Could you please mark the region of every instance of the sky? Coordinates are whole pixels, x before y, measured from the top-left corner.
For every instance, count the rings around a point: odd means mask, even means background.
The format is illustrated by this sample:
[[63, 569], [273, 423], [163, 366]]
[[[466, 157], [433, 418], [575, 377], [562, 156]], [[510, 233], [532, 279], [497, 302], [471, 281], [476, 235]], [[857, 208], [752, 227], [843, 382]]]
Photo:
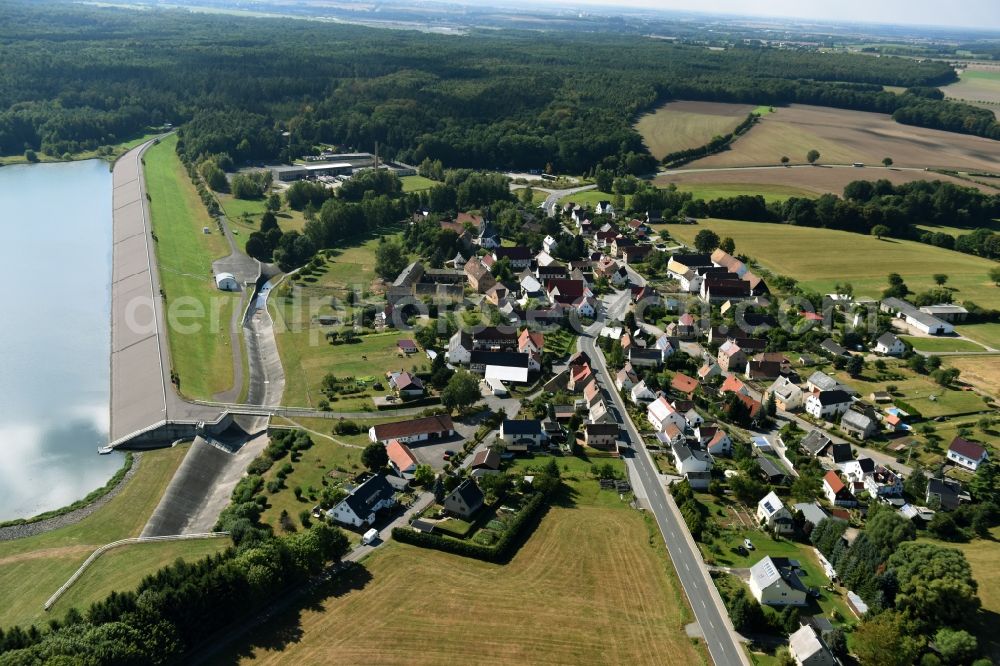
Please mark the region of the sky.
[[989, 30], [1000, 30], [1000, 0], [952, 0], [946, 3], [939, 0], [550, 0], [559, 4], [616, 6], [729, 14], [789, 17], [841, 22], [936, 25], [951, 27], [971, 27]]

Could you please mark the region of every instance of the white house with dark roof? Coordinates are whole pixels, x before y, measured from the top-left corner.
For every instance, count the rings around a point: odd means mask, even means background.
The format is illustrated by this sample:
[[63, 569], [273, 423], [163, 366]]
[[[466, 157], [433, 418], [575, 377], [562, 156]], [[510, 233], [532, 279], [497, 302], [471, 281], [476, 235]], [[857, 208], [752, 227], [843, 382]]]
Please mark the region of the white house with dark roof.
[[384, 476], [374, 475], [352, 490], [347, 497], [328, 511], [327, 516], [332, 520], [342, 524], [358, 527], [372, 524], [378, 511], [395, 506], [395, 492]]
[[654, 400], [657, 398], [656, 394], [646, 386], [645, 380], [642, 380], [633, 386], [630, 392], [630, 397], [632, 402], [637, 405], [645, 404]]
[[686, 475], [693, 472], [708, 472], [712, 469], [714, 462], [711, 455], [705, 451], [697, 449], [693, 449], [682, 443], [676, 443], [672, 445], [671, 450], [674, 460], [674, 464], [678, 472], [682, 475]]
[[807, 606], [807, 592], [791, 562], [785, 558], [773, 558], [769, 556], [765, 556], [751, 567], [749, 585], [751, 592], [756, 600], [761, 604], [780, 607], [787, 606]]
[[776, 494], [772, 490], [758, 502], [756, 518], [760, 524], [766, 526], [776, 533], [781, 534], [788, 534], [794, 531], [794, 525], [791, 513]]
[[902, 356], [906, 351], [906, 346], [903, 341], [894, 334], [890, 332], [886, 332], [878, 338], [874, 347], [874, 351], [879, 354], [893, 356]]
[[947, 452], [947, 459], [974, 472], [978, 469], [979, 465], [989, 457], [986, 448], [978, 443], [967, 440], [961, 437], [955, 437], [951, 443]]
[[508, 451], [527, 451], [529, 447], [538, 447], [548, 438], [543, 428], [540, 420], [533, 419], [529, 420], [504, 420], [501, 425], [500, 432], [500, 437]]
[[847, 411], [853, 401], [849, 394], [844, 391], [838, 389], [811, 394], [805, 402], [805, 412], [817, 419], [831, 420]]
[[442, 500], [442, 505], [446, 511], [464, 519], [470, 517], [484, 505], [484, 496], [474, 479], [466, 479]]

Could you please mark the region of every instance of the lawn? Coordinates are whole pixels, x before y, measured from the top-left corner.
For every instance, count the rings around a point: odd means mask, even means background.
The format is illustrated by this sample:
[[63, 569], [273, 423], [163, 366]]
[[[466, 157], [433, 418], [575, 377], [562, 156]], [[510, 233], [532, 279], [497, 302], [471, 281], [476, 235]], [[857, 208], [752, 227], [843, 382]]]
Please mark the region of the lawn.
[[[260, 220], [266, 209], [266, 202], [264, 198], [253, 200], [237, 199], [228, 194], [215, 194], [230, 224], [230, 228], [234, 233], [236, 241], [241, 248], [245, 248], [249, 235], [255, 231], [259, 230]], [[303, 212], [286, 209], [276, 213], [277, 221], [282, 231], [297, 231], [301, 232], [305, 224]]]
[[887, 275], [892, 272], [900, 273], [911, 291], [920, 292], [936, 287], [931, 275], [941, 272], [949, 276], [947, 287], [953, 289], [954, 301], [971, 300], [984, 307], [1000, 308], [1000, 290], [988, 279], [988, 271], [996, 263], [982, 258], [911, 241], [890, 239], [880, 241], [874, 237], [843, 231], [778, 224], [708, 219], [693, 225], [673, 225], [668, 228], [672, 235], [690, 245], [700, 229], [710, 228], [721, 237], [733, 237], [739, 252], [754, 258], [772, 272], [794, 278], [808, 288], [827, 294], [836, 283], [850, 282], [856, 295], [878, 298], [887, 284]]
[[959, 81], [941, 88], [947, 97], [960, 99], [997, 111], [1000, 107], [1000, 68], [992, 67], [979, 69], [967, 68], [961, 72]]
[[[309, 430], [314, 444], [294, 462], [288, 457], [280, 459], [264, 476], [266, 482], [274, 479], [278, 469], [290, 461], [294, 469], [286, 478], [282, 489], [272, 495], [265, 489], [262, 494], [268, 499], [268, 505], [261, 517], [262, 522], [270, 524], [277, 533], [281, 531], [279, 519], [282, 511], [287, 511], [295, 523], [299, 524], [298, 514], [304, 509], [310, 509], [318, 503], [318, 493], [335, 478], [345, 478], [365, 470], [360, 461], [362, 447], [369, 443], [367, 431], [370, 426], [386, 420], [357, 421], [363, 430], [360, 435], [347, 436], [333, 435], [332, 430], [336, 422], [332, 419], [297, 419], [294, 423]], [[298, 499], [293, 492], [297, 486], [303, 490], [302, 499]]]
[[733, 197], [741, 195], [762, 195], [767, 202], [784, 201], [792, 197], [814, 198], [817, 194], [807, 189], [793, 186], [774, 184], [721, 183], [707, 184], [682, 183], [678, 185], [678, 190], [682, 192], [691, 192], [695, 199], [709, 200]]
[[979, 324], [961, 325], [956, 328], [956, 332], [971, 339], [996, 349], [1000, 349], [1000, 323], [983, 323]]
[[983, 347], [967, 340], [958, 338], [936, 337], [930, 338], [926, 337], [908, 336], [901, 336], [901, 338], [910, 344], [916, 351], [931, 352], [964, 352], [969, 351], [974, 352], [983, 351]]
[[[345, 303], [349, 292], [360, 293], [366, 299], [378, 285], [374, 283], [374, 250], [378, 243], [378, 239], [371, 239], [360, 245], [336, 251], [321, 269], [312, 275], [281, 286], [269, 299], [269, 310], [274, 321], [277, 341], [285, 371], [286, 383], [283, 398], [284, 404], [298, 406], [316, 406], [322, 397], [319, 392], [319, 382], [328, 371], [339, 377], [374, 378], [384, 384], [387, 370], [410, 369], [430, 363], [421, 352], [404, 359], [397, 354], [396, 340], [413, 337], [412, 332], [392, 332], [364, 335], [358, 343], [330, 345], [324, 335], [335, 327], [320, 326], [313, 318], [322, 315], [333, 315], [337, 313], [331, 303], [333, 297]], [[350, 411], [372, 406], [370, 389], [363, 396], [343, 399], [332, 406], [338, 411]]]
[[671, 102], [640, 118], [635, 127], [654, 156], [659, 160], [670, 153], [686, 149], [696, 148], [707, 144], [713, 137], [727, 134], [735, 129], [754, 108], [750, 105], [707, 102], [685, 102]]
[[861, 396], [867, 396], [875, 391], [883, 391], [888, 384], [896, 385], [896, 395], [917, 409], [927, 418], [979, 412], [989, 408], [976, 392], [943, 388], [926, 375], [920, 375], [898, 364], [893, 371], [903, 375], [904, 379], [881, 380], [871, 375], [871, 371], [852, 379], [845, 371], [827, 370], [828, 374], [859, 392]]
[[[720, 499], [708, 494], [698, 493], [696, 498], [709, 508], [710, 518], [723, 526], [719, 531], [719, 536], [706, 543], [698, 543], [707, 563], [734, 568], [749, 568], [765, 556], [797, 559], [807, 575], [801, 579], [806, 586], [820, 588], [819, 607], [828, 618], [832, 610], [836, 610], [846, 619], [853, 617], [846, 604], [846, 593], [839, 592], [831, 593], [821, 588], [830, 584], [811, 546], [782, 538], [776, 539], [759, 528], [753, 519], [752, 508], [741, 514], [746, 526], [733, 516], [733, 510], [738, 504], [728, 499]], [[748, 537], [755, 548], [744, 556], [735, 551]], [[726, 516], [719, 514], [720, 509]]]
[[134, 544], [113, 549], [96, 560], [81, 578], [68, 590], [49, 611], [57, 617], [72, 607], [83, 609], [114, 591], [122, 592], [134, 589], [147, 575], [179, 558], [192, 562], [226, 549], [232, 542], [227, 538]]
[[[135, 475], [124, 489], [100, 509], [76, 524], [31, 537], [0, 543], [0, 626], [44, 621], [47, 617], [42, 610], [42, 604], [82, 563], [99, 546], [121, 539], [139, 535], [188, 449], [187, 445], [144, 453]], [[117, 578], [117, 574], [110, 570], [96, 570], [97, 576], [88, 575], [93, 590], [106, 589], [108, 585], [118, 585], [105, 577]], [[145, 555], [152, 569], [170, 560], [154, 562], [152, 557]], [[75, 597], [79, 603], [89, 603], [97, 598]], [[128, 560], [126, 549], [121, 556]], [[60, 604], [63, 611], [70, 606]]]
[[[223, 657], [224, 662], [310, 663], [465, 664], [471, 653], [496, 664], [551, 663], [603, 663], [660, 664], [668, 654], [670, 662], [690, 664], [709, 663], [706, 651], [686, 637], [683, 627], [693, 618], [654, 525], [614, 497], [614, 504], [593, 504], [589, 498], [599, 492], [595, 481], [584, 482], [596, 490], [579, 491], [568, 504], [553, 507], [508, 565], [495, 565], [427, 549], [394, 543], [385, 544], [364, 562], [365, 568], [351, 581], [321, 591], [305, 606], [273, 620], [269, 631], [255, 631], [250, 643]], [[586, 465], [561, 458], [559, 464]]]
[[[186, 313], [197, 307], [205, 314], [193, 332], [168, 324], [171, 362], [180, 377], [180, 391], [191, 398], [209, 399], [233, 385], [232, 353], [229, 328], [233, 309], [240, 303], [240, 294], [220, 291], [215, 287], [211, 262], [230, 253], [228, 244], [208, 214], [175, 151], [176, 135], [172, 135], [146, 152], [144, 159], [153, 230], [157, 237], [156, 252], [162, 287], [166, 295], [169, 322], [171, 309], [183, 307]], [[203, 226], [211, 229], [209, 234], [203, 234]], [[189, 326], [192, 320], [185, 317], [184, 323]]]
[[[586, 207], [595, 208], [600, 201], [614, 201], [616, 195], [596, 190], [590, 190], [564, 196], [559, 201], [562, 203], [570, 202]], [[625, 195], [626, 208], [631, 200], [631, 195]]]
[[414, 175], [412, 176], [405, 176], [400, 179], [402, 184], [403, 192], [412, 192], [430, 189], [432, 186], [440, 184], [439, 182], [419, 175]]

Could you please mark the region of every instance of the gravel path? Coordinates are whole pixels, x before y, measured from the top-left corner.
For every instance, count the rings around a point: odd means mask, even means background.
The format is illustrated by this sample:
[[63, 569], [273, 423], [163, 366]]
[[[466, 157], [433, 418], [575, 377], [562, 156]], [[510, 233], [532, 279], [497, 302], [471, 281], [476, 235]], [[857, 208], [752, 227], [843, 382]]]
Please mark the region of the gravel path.
[[63, 527], [75, 524], [105, 505], [121, 491], [136, 473], [141, 461], [142, 454], [134, 451], [132, 465], [116, 486], [99, 498], [87, 505], [61, 515], [30, 523], [14, 525], [0, 528], [0, 542], [13, 540], [42, 534]]

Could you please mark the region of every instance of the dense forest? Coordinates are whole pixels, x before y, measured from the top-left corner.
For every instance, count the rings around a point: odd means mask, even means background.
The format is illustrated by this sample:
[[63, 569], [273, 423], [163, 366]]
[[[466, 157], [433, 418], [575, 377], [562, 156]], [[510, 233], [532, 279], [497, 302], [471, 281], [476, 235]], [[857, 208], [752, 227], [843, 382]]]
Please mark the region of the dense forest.
[[[894, 113], [899, 121], [1000, 138], [1000, 126], [983, 110], [934, 98], [924, 90], [956, 79], [946, 63], [746, 46], [712, 52], [701, 46], [613, 34], [474, 31], [462, 36], [376, 29], [298, 20], [248, 19], [172, 10], [137, 10], [17, 0], [0, 4], [0, 154], [17, 154], [29, 149], [57, 155], [108, 144], [166, 122], [183, 126], [181, 152], [191, 163], [206, 155], [226, 154], [239, 165], [308, 153], [318, 141], [365, 150], [380, 142], [383, 154], [416, 164], [429, 157], [455, 167], [552, 169], [579, 173], [599, 166], [619, 173], [648, 171], [656, 164], [631, 126], [637, 115], [673, 98], [778, 104], [800, 102]], [[883, 84], [912, 88], [903, 96], [881, 91]]]

